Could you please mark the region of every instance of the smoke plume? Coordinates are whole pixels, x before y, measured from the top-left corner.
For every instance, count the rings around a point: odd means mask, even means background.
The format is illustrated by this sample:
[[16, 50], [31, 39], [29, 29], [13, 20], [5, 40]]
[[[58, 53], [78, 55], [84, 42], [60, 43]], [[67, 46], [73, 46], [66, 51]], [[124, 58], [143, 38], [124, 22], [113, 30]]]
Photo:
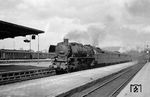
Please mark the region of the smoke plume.
[[75, 30], [71, 31], [66, 34], [65, 38], [67, 38], [72, 41], [75, 41], [86, 44], [90, 44], [94, 46], [98, 46], [100, 43], [101, 42], [105, 39], [106, 33], [103, 29], [103, 28], [95, 26], [96, 25], [91, 25], [87, 26], [86, 30]]

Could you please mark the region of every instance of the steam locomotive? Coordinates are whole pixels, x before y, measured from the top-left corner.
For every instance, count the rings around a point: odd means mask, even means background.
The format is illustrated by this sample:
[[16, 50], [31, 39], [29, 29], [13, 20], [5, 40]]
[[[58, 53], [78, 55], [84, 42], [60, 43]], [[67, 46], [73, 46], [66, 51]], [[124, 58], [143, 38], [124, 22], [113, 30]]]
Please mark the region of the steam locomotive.
[[131, 57], [129, 55], [118, 53], [120, 52], [112, 52], [104, 51], [101, 49], [100, 48], [89, 45], [85, 45], [78, 43], [74, 42], [70, 43], [69, 44], [68, 39], [64, 39], [64, 42], [61, 42], [59, 43], [55, 46], [50, 46], [49, 51], [50, 52], [55, 51], [56, 55], [53, 60], [52, 65], [50, 65], [50, 68], [54, 68], [56, 71], [56, 73], [63, 73], [77, 71], [92, 68], [101, 67], [113, 64], [125, 62], [131, 61]]

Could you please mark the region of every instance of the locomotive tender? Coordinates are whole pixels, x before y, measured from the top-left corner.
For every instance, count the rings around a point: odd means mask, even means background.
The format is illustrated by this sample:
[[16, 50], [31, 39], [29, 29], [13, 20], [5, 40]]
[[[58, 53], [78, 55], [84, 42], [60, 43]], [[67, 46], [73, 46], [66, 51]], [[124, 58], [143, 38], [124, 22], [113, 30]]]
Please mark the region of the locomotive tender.
[[54, 51], [54, 46], [49, 48], [49, 52], [52, 51], [52, 47], [54, 52], [55, 50], [56, 55], [54, 59], [53, 60], [52, 65], [50, 65], [50, 68], [54, 68], [56, 71], [56, 73], [62, 73], [76, 71], [86, 69], [98, 67], [100, 67], [113, 64], [125, 62], [131, 61], [131, 57], [129, 55], [118, 53], [120, 52], [110, 52], [101, 50], [100, 48], [89, 45], [85, 45], [78, 43], [74, 42], [70, 43], [69, 44], [68, 39], [64, 39], [64, 42], [61, 42], [56, 45], [56, 46]]

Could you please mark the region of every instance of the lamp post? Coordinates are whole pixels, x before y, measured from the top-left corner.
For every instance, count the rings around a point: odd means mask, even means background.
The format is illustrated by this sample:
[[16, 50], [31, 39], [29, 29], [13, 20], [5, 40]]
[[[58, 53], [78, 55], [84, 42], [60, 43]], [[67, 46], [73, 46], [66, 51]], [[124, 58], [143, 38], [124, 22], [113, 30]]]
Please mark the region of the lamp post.
[[29, 51], [31, 52], [31, 36], [30, 38], [30, 42], [29, 47], [30, 47]]
[[[24, 40], [25, 43], [29, 43], [29, 52], [30, 52], [30, 58], [31, 58], [31, 37], [30, 40], [29, 39], [26, 39]], [[30, 42], [30, 43], [29, 42]]]
[[[30, 55], [32, 59], [31, 50], [31, 40], [34, 39], [35, 39], [35, 35], [31, 35], [30, 40], [29, 39], [25, 39], [24, 41], [25, 43], [29, 43], [30, 42], [29, 46], [30, 50], [28, 51], [30, 51]], [[39, 35], [37, 35], [38, 37], [38, 64], [39, 62]]]
[[39, 63], [39, 34], [38, 36], [38, 65]]

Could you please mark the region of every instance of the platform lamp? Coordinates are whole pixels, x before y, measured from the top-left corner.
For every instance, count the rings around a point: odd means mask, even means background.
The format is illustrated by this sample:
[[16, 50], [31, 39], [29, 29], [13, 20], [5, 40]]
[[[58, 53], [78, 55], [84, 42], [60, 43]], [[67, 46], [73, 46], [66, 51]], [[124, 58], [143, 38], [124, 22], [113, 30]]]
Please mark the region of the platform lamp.
[[[34, 34], [32, 34], [30, 38], [30, 42], [31, 40], [35, 40], [36, 39], [36, 35]], [[30, 52], [31, 50], [31, 41], [30, 43]], [[32, 56], [31, 55], [31, 57], [32, 57]]]
[[[34, 40], [36, 39], [36, 35], [34, 34], [32, 35], [31, 36], [29, 41], [29, 39], [25, 39], [24, 42], [26, 43], [30, 43], [30, 52], [31, 50], [31, 39]], [[38, 37], [38, 64], [39, 62], [39, 35], [37, 35]]]
[[36, 35], [32, 35], [32, 40], [35, 40], [36, 39]]

